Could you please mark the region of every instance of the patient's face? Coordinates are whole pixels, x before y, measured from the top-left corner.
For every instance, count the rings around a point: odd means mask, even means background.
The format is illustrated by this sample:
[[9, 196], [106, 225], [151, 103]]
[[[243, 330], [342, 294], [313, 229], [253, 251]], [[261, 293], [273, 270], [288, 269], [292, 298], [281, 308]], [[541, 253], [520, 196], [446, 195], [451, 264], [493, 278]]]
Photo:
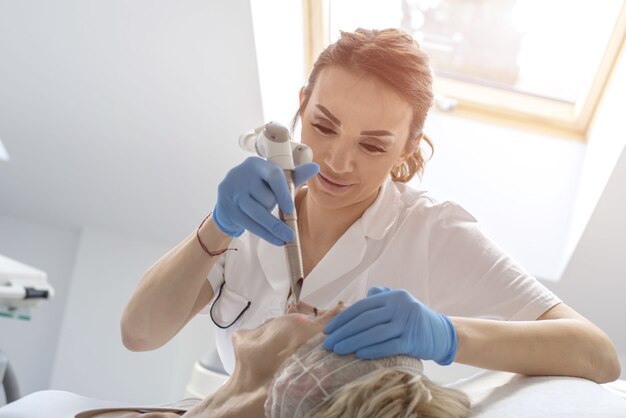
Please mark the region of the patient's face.
[[271, 377], [278, 370], [279, 366], [303, 344], [314, 336], [323, 332], [324, 328], [333, 317], [345, 307], [340, 305], [328, 311], [320, 312], [315, 316], [311, 307], [301, 302], [298, 308], [290, 308], [289, 313], [283, 316], [270, 319], [257, 328], [249, 330], [238, 330], [233, 335], [233, 346], [237, 360], [237, 364], [251, 372], [260, 376]]

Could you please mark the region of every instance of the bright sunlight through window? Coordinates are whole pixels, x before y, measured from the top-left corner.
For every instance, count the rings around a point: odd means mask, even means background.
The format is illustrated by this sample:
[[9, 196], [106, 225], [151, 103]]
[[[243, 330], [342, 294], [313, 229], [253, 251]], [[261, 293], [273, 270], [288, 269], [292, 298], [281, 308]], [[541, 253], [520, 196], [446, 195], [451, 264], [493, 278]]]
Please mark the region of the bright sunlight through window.
[[527, 119], [560, 127], [575, 133], [585, 132], [624, 38], [625, 14], [624, 0], [547, 0], [330, 0], [326, 3], [328, 35], [326, 39], [333, 43], [340, 36], [340, 30], [352, 31], [358, 27], [375, 28], [398, 27], [410, 33], [428, 53], [435, 76], [435, 88], [439, 94], [458, 99], [460, 107], [492, 113], [503, 114], [512, 119]]

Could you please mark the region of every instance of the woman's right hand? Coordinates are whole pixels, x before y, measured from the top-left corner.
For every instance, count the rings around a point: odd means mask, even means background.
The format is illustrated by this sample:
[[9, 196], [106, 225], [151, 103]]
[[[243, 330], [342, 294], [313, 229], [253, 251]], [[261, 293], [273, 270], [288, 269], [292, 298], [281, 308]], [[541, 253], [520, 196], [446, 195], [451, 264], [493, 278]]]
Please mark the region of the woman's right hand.
[[[291, 197], [283, 170], [278, 166], [259, 157], [249, 157], [244, 162], [230, 170], [219, 185], [217, 203], [213, 212], [212, 216], [219, 229], [226, 234], [236, 237], [240, 236], [246, 229], [275, 245], [282, 245], [296, 238], [294, 231], [282, 221], [271, 214], [277, 203], [283, 212], [290, 213], [294, 210], [294, 203]], [[294, 180], [296, 188], [319, 172], [319, 164], [310, 162], [296, 167], [294, 171]]]

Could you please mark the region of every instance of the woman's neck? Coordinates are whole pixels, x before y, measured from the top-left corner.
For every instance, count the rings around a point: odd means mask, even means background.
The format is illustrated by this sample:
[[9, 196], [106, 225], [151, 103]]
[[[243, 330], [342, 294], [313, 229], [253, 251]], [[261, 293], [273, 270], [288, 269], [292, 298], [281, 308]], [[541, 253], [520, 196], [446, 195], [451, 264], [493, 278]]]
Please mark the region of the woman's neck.
[[245, 372], [242, 368], [236, 367], [234, 372], [227, 382], [214, 393], [203, 400], [186, 413], [184, 417], [192, 418], [209, 417], [219, 417], [224, 418], [264, 416], [264, 403], [267, 397], [272, 381], [272, 376], [264, 377]]
[[377, 195], [364, 201], [349, 206], [344, 208], [334, 209], [325, 208], [316, 203], [314, 199], [307, 189], [305, 188], [301, 189], [301, 196], [298, 208], [299, 227], [301, 234], [306, 235], [311, 242], [324, 243], [334, 243], [357, 221], [374, 201]]

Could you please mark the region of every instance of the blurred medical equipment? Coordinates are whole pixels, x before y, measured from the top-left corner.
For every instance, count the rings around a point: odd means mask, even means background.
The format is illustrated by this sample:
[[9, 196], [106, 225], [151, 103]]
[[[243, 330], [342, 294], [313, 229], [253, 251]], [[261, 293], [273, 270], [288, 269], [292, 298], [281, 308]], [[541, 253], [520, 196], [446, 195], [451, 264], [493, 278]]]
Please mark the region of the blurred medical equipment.
[[44, 272], [4, 256], [0, 255], [0, 317], [6, 317], [27, 320], [31, 318], [30, 310], [34, 307], [38, 306], [41, 301], [51, 299], [54, 295], [54, 291], [51, 285], [47, 281], [47, 274]]
[[0, 389], [5, 399], [0, 399], [0, 407], [6, 403], [12, 402], [20, 398], [20, 394], [16, 376], [13, 371], [6, 355], [0, 350]]
[[[47, 283], [47, 273], [16, 261], [7, 257], [0, 255], [0, 317], [14, 318], [24, 320], [30, 320], [30, 309], [37, 306], [41, 300], [53, 298], [54, 293], [53, 288]], [[4, 399], [7, 403], [17, 400], [20, 396], [17, 380], [6, 355], [0, 351], [0, 389], [4, 395]], [[0, 399], [0, 406], [4, 401]]]
[[[292, 200], [295, 198], [294, 167], [303, 163], [312, 161], [312, 150], [306, 145], [293, 141], [290, 136], [288, 129], [282, 125], [275, 122], [271, 122], [243, 134], [239, 138], [239, 145], [244, 150], [255, 153], [282, 168], [285, 174]], [[295, 239], [285, 245], [289, 268], [291, 289], [295, 303], [298, 304], [304, 276], [302, 257], [297, 222], [297, 214], [295, 208], [292, 214], [286, 214], [279, 208], [279, 216], [295, 233]]]
[[216, 348], [213, 348], [213, 350], [195, 362], [190, 379], [186, 387], [185, 397], [203, 398], [216, 391], [228, 380], [229, 376], [223, 367]]

